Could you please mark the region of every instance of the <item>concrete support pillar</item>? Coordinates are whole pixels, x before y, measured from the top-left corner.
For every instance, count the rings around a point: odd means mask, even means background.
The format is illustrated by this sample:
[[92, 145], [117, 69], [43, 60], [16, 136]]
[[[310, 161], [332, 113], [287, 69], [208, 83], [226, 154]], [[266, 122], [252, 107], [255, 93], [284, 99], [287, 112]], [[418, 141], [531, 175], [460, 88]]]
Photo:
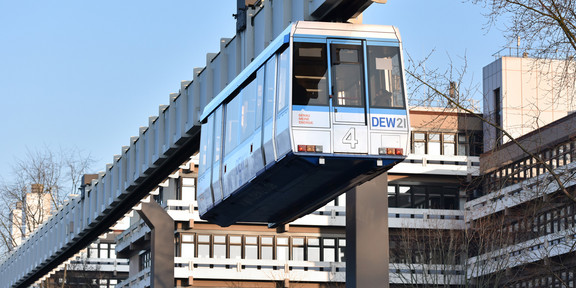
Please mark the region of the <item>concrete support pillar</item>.
[[389, 287], [389, 248], [387, 182], [387, 172], [347, 192], [346, 199], [346, 288]]
[[151, 288], [168, 287], [174, 287], [174, 221], [162, 207], [156, 201], [151, 201], [148, 203], [141, 203], [141, 210], [136, 211], [149, 227], [151, 231], [151, 242], [150, 246], [151, 252]]

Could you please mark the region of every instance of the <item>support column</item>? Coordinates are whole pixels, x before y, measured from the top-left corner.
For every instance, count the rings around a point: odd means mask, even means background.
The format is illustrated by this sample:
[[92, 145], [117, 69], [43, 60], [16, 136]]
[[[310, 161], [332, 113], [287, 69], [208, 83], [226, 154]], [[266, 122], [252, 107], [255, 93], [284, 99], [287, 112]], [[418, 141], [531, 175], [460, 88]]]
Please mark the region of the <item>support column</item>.
[[141, 210], [136, 211], [149, 227], [151, 231], [151, 243], [150, 247], [151, 251], [151, 288], [168, 287], [174, 287], [174, 221], [162, 207], [156, 201], [151, 201], [148, 203], [141, 203]]
[[346, 288], [352, 288], [389, 287], [389, 248], [388, 215], [387, 172], [346, 192]]

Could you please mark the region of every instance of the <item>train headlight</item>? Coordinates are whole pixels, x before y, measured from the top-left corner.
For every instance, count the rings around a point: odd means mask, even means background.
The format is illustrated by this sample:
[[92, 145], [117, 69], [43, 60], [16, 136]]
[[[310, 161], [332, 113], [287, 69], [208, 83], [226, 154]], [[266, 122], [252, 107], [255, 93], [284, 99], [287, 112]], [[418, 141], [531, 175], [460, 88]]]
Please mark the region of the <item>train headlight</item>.
[[297, 148], [298, 148], [298, 152], [309, 152], [322, 153], [323, 151], [323, 146], [319, 145], [298, 145]]
[[396, 148], [380, 147], [378, 150], [379, 155], [403, 155], [403, 148]]

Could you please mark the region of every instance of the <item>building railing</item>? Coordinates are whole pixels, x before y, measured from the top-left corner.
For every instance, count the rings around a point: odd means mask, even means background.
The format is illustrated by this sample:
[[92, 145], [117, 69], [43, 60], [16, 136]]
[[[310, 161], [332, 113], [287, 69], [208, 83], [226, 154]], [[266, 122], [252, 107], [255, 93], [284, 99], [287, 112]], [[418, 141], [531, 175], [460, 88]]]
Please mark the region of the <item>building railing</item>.
[[[528, 156], [506, 165], [503, 165], [497, 169], [488, 173], [483, 176], [484, 181], [483, 186], [484, 191], [489, 193], [494, 192], [521, 182], [527, 179], [531, 179], [549, 173], [543, 163], [538, 163], [536, 159]], [[547, 165], [553, 169], [565, 166], [576, 161], [576, 140], [571, 140], [540, 151], [536, 155]]]
[[467, 262], [469, 278], [477, 277], [510, 268], [535, 262], [560, 255], [572, 252], [575, 244], [576, 246], [576, 227], [570, 227], [570, 228], [516, 244], [481, 255], [468, 258]]
[[[203, 279], [227, 281], [232, 286], [235, 282], [250, 281], [283, 281], [287, 279], [292, 283], [305, 282], [330, 283], [345, 283], [346, 269], [344, 262], [326, 262], [279, 260], [231, 259], [175, 257], [175, 279]], [[438, 284], [448, 284], [457, 285], [465, 282], [465, 265], [443, 265], [411, 264], [389, 263], [390, 282], [397, 284], [423, 284], [432, 279]], [[150, 283], [150, 274], [148, 268], [131, 277], [116, 286], [120, 288], [129, 287], [144, 287]]]
[[117, 288], [141, 288], [150, 287], [150, 272], [151, 268], [149, 267], [140, 271], [135, 275], [128, 278], [115, 286]]
[[479, 176], [479, 171], [480, 161], [478, 156], [459, 156], [416, 154], [409, 154], [406, 159], [389, 170], [389, 173], [424, 174], [449, 175], [465, 176], [469, 175], [474, 176]]
[[390, 263], [390, 283], [399, 284], [428, 284], [433, 283], [438, 286], [449, 285], [461, 285], [466, 282], [465, 265], [424, 264], [410, 264]]
[[389, 228], [409, 229], [413, 228], [430, 229], [430, 228], [437, 229], [456, 229], [460, 230], [465, 228], [465, 222], [464, 211], [460, 210], [423, 209], [405, 208], [388, 208], [389, 222]]
[[[553, 178], [548, 172], [507, 186], [501, 189], [496, 190], [491, 193], [467, 202], [465, 206], [468, 221], [478, 219], [497, 212], [503, 211], [507, 208], [513, 207], [540, 197], [554, 193], [558, 191], [559, 187]], [[572, 162], [564, 166], [552, 170], [560, 177], [564, 187], [568, 188], [576, 184], [576, 180], [572, 176], [576, 171], [576, 162]]]

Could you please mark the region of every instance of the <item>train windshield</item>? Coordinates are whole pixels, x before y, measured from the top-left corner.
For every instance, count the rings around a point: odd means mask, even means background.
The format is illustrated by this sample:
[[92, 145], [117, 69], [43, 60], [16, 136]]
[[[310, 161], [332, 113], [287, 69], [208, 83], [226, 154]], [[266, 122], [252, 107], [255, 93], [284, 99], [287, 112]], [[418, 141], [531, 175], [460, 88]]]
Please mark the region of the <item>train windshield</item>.
[[331, 60], [333, 95], [333, 106], [358, 107], [365, 107], [365, 97], [363, 81], [364, 67], [364, 59], [361, 45], [331, 44]]
[[368, 67], [370, 99], [370, 106], [376, 108], [405, 108], [402, 74], [400, 58], [400, 51], [399, 47], [381, 46], [368, 45]]
[[328, 105], [327, 76], [328, 70], [326, 44], [318, 43], [294, 43], [293, 99], [293, 105]]

